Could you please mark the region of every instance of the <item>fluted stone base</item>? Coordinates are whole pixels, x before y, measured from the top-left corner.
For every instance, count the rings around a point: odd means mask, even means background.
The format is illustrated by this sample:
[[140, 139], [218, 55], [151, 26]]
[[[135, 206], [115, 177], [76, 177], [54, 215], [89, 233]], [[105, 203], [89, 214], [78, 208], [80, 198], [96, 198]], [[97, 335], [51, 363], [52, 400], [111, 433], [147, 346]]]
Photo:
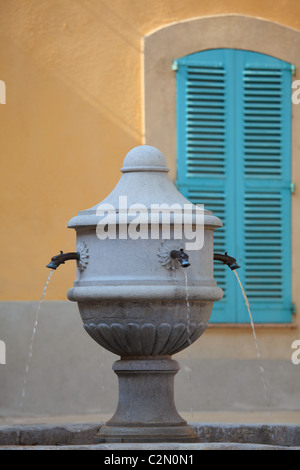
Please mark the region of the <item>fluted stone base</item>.
[[109, 442], [196, 442], [197, 436], [193, 429], [181, 418], [176, 409], [174, 401], [174, 377], [179, 369], [178, 363], [167, 356], [151, 356], [139, 358], [125, 358], [114, 363], [113, 369], [118, 376], [119, 384], [119, 401], [115, 414], [99, 431], [96, 437], [96, 443]]

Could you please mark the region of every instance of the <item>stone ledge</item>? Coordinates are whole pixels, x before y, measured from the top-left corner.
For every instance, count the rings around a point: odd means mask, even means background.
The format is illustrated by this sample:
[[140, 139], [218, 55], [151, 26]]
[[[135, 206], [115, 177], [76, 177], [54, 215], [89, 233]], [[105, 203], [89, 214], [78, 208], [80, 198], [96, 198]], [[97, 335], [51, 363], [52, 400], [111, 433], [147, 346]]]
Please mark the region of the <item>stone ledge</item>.
[[35, 449], [82, 450], [137, 449], [198, 449], [266, 449], [295, 449], [300, 450], [300, 425], [294, 424], [281, 424], [207, 423], [191, 423], [198, 437], [199, 443], [163, 443], [147, 444], [139, 443], [123, 444], [119, 443], [105, 444], [94, 444], [95, 435], [103, 423], [82, 423], [54, 425], [46, 424], [28, 425], [0, 426], [0, 449]]
[[203, 450], [300, 450], [300, 447], [288, 447], [267, 445], [253, 444], [229, 443], [207, 443], [181, 444], [172, 443], [168, 444], [109, 444], [87, 445], [52, 446], [4, 446], [0, 447], [0, 450], [91, 450], [114, 451], [140, 451], [155, 450], [162, 451], [166, 450], [177, 451], [186, 451], [190, 450], [194, 451]]

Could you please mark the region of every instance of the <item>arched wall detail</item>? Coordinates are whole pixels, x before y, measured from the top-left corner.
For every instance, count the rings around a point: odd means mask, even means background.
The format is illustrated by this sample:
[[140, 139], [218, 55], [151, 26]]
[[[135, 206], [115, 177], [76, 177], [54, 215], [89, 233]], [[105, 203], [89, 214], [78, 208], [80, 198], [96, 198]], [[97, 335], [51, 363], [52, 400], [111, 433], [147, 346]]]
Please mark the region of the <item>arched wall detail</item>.
[[[160, 149], [167, 159], [168, 165], [171, 170], [170, 175], [174, 182], [176, 178], [176, 75], [172, 67], [174, 60], [195, 52], [218, 48], [232, 48], [248, 50], [270, 55], [282, 60], [289, 62], [295, 66], [295, 74], [292, 80], [300, 80], [300, 31], [263, 19], [238, 15], [221, 15], [217, 16], [195, 18], [169, 25], [148, 34], [144, 38], [144, 73], [143, 77], [144, 95], [144, 142]], [[300, 259], [300, 245], [297, 241], [300, 228], [300, 219], [297, 214], [300, 210], [300, 194], [297, 189], [300, 178], [300, 102], [299, 105], [292, 104], [292, 179], [295, 184], [296, 190], [292, 200], [292, 260]], [[293, 298], [296, 305], [300, 303], [300, 293], [296, 286], [300, 276], [300, 270], [296, 262], [292, 262]], [[300, 325], [300, 320], [298, 315], [295, 322]]]
[[[164, 27], [144, 37], [144, 103], [145, 143], [158, 147], [166, 156], [174, 180], [176, 169], [176, 77], [172, 65], [174, 60], [189, 54], [203, 50], [219, 48], [235, 48], [264, 53], [294, 64], [296, 72], [294, 79], [300, 78], [300, 32], [282, 25], [261, 19], [237, 15], [223, 15], [191, 19]], [[293, 106], [294, 129], [299, 129], [300, 119], [300, 107]], [[300, 133], [293, 132], [293, 156], [300, 145]]]

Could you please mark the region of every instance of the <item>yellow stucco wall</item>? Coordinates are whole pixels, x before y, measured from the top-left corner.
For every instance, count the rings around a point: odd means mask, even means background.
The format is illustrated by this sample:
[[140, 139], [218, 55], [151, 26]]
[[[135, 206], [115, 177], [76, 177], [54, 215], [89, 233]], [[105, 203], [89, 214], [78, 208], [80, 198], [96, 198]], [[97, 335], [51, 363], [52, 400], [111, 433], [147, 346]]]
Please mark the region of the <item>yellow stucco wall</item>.
[[[1, 230], [0, 235], [1, 259], [0, 300], [38, 300], [49, 272], [44, 266], [59, 250], [70, 251], [75, 250], [75, 232], [66, 228], [67, 221], [78, 212], [99, 203], [114, 187], [120, 176], [119, 170], [125, 155], [133, 147], [143, 142], [142, 38], [153, 30], [177, 21], [209, 15], [235, 13], [267, 19], [300, 30], [300, 0], [240, 0], [207, 2], [197, 0], [0, 0], [0, 79], [6, 82], [6, 105], [0, 105], [1, 193]], [[47, 299], [66, 299], [66, 290], [74, 284], [75, 264], [69, 263], [55, 273], [55, 280], [49, 287]]]

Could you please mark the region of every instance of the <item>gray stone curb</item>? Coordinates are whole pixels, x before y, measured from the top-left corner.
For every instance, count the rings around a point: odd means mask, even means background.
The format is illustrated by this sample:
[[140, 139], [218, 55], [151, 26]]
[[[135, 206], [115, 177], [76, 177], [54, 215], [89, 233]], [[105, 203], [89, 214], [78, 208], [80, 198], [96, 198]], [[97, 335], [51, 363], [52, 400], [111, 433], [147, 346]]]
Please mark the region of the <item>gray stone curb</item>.
[[114, 451], [122, 451], [139, 450], [144, 451], [151, 450], [162, 451], [166, 450], [177, 451], [186, 451], [190, 450], [194, 451], [203, 450], [300, 450], [300, 447], [273, 446], [254, 444], [226, 443], [199, 443], [181, 444], [171, 443], [166, 445], [154, 444], [111, 444], [89, 445], [51, 446], [6, 446], [0, 447], [0, 450], [91, 450]]
[[199, 439], [199, 443], [127, 443], [120, 444], [116, 443], [94, 444], [94, 438], [102, 424], [88, 423], [71, 424], [51, 425], [47, 424], [0, 426], [0, 449], [5, 450], [11, 449], [18, 450], [116, 450], [144, 449], [179, 450], [210, 450], [214, 449], [223, 450], [247, 450], [280, 450], [284, 449], [293, 450], [300, 450], [300, 425], [290, 424], [267, 424], [191, 423]]

